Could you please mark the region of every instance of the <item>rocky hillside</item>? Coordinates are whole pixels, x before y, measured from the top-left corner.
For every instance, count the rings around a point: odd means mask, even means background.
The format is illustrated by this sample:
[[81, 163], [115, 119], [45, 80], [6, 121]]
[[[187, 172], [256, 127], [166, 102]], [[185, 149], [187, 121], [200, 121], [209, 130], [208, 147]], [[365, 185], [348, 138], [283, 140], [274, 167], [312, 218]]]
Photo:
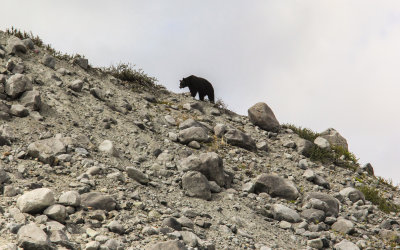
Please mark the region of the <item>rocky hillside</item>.
[[258, 103], [249, 108], [249, 116], [241, 116], [207, 102], [198, 101], [187, 95], [171, 93], [159, 85], [123, 81], [109, 72], [90, 67], [86, 58], [61, 56], [37, 41], [0, 31], [0, 249], [150, 249], [346, 249], [394, 249], [400, 241], [397, 201], [400, 197], [399, 191], [388, 182], [374, 176], [372, 165], [360, 167], [349, 152], [346, 140], [333, 128], [307, 138], [308, 130], [280, 124], [266, 103]]

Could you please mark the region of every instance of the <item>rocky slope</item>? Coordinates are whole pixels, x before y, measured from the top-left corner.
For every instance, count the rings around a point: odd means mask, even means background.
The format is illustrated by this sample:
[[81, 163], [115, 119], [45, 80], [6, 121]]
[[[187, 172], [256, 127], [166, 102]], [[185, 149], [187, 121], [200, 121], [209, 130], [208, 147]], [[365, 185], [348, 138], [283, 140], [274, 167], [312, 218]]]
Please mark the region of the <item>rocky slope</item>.
[[398, 215], [394, 212], [386, 214], [368, 200], [356, 187], [367, 185], [378, 189], [387, 200], [395, 204], [400, 193], [373, 176], [373, 170], [369, 165], [356, 171], [340, 167], [335, 163], [312, 162], [308, 156], [315, 144], [324, 149], [337, 144], [347, 149], [347, 142], [334, 130], [327, 130], [314, 143], [301, 138], [291, 129], [280, 126], [267, 104], [259, 103], [249, 109], [249, 117], [238, 115], [209, 103], [195, 100], [187, 95], [171, 93], [161, 86], [144, 86], [133, 83], [128, 84], [100, 70], [91, 68], [87, 60], [79, 57], [69, 60], [52, 56], [46, 48], [35, 46], [30, 39], [22, 40], [0, 31], [0, 143], [1, 147], [0, 178], [0, 249], [264, 249], [391, 249], [400, 241]]

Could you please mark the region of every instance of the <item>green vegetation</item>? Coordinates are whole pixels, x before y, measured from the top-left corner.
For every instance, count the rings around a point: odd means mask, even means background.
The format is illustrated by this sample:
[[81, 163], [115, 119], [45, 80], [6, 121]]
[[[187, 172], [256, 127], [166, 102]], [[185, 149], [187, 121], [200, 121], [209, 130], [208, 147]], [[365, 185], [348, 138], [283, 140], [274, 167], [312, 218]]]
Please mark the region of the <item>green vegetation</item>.
[[394, 191], [398, 190], [398, 186], [394, 186], [393, 184], [393, 180], [391, 179], [386, 179], [382, 177], [378, 177], [380, 176], [376, 177], [377, 181], [378, 181], [378, 185], [383, 185], [389, 188]]
[[283, 126], [290, 129], [295, 133], [297, 134], [302, 138], [308, 140], [312, 142], [319, 136], [319, 133], [317, 133], [307, 128], [298, 127], [292, 124], [284, 124]]
[[6, 29], [6, 33], [9, 35], [12, 35], [17, 37], [21, 39], [25, 39], [30, 38], [36, 46], [40, 47], [44, 47], [44, 44], [42, 40], [37, 36], [34, 36], [31, 31], [30, 33], [23, 31], [22, 33], [20, 30], [16, 29], [13, 27], [10, 28], [12, 29]]
[[400, 207], [389, 201], [385, 198], [381, 194], [376, 188], [367, 186], [368, 185], [364, 185], [358, 188], [364, 195], [366, 199], [373, 203], [375, 205], [377, 205], [380, 210], [386, 213], [394, 212], [398, 212], [400, 211]]
[[125, 82], [132, 83], [137, 83], [144, 86], [150, 86], [154, 85], [157, 80], [156, 78], [148, 76], [148, 75], [144, 73], [142, 69], [134, 69], [135, 65], [133, 65], [129, 63], [120, 63], [115, 66], [113, 65], [107, 68], [103, 68], [103, 71], [112, 75], [118, 79]]

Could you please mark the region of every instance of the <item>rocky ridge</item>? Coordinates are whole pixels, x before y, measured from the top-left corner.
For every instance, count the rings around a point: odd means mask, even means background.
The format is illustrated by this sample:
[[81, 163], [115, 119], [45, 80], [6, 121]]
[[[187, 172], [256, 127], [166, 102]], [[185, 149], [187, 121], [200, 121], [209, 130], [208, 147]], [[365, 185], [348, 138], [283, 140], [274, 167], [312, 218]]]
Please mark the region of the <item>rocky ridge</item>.
[[0, 249], [269, 249], [391, 249], [400, 242], [398, 213], [383, 213], [357, 189], [363, 182], [372, 184], [381, 189], [386, 199], [397, 203], [400, 193], [380, 184], [370, 164], [356, 171], [331, 164], [310, 161], [309, 152], [314, 144], [323, 149], [336, 144], [348, 149], [347, 141], [334, 129], [327, 129], [313, 143], [302, 138], [292, 130], [280, 125], [271, 109], [264, 103], [258, 103], [249, 109], [249, 117], [235, 114], [212, 104], [195, 100], [188, 95], [171, 93], [159, 85], [143, 87], [138, 84], [128, 84], [89, 65], [87, 59], [77, 57], [71, 60], [64, 60], [51, 55], [48, 50], [37, 46], [29, 38], [23, 40], [0, 31], [0, 143], [1, 147], [0, 174]]

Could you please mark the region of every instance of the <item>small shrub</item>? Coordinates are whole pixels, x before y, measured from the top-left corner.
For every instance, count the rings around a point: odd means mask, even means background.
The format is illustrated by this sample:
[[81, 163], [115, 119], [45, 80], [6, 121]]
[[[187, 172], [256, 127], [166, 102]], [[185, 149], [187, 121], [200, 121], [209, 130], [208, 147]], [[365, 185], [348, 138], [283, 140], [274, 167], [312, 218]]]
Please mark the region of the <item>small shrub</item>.
[[291, 129], [294, 133], [298, 134], [301, 138], [308, 140], [312, 142], [314, 142], [314, 141], [320, 134], [315, 132], [310, 129], [306, 128], [298, 127], [292, 124], [284, 124], [285, 127]]
[[216, 104], [218, 108], [226, 110], [228, 110], [228, 106], [226, 104], [222, 99], [218, 98], [215, 104]]
[[394, 186], [393, 184], [393, 180], [391, 179], [386, 179], [382, 177], [378, 176], [377, 178], [379, 186], [380, 185], [384, 185], [393, 190], [394, 191], [396, 191], [398, 188], [398, 186]]
[[341, 146], [333, 146], [331, 147], [339, 157], [343, 155], [345, 160], [350, 161], [357, 165], [358, 165], [358, 160], [354, 154], [350, 152], [346, 149]]
[[310, 159], [312, 161], [319, 161], [325, 164], [335, 162], [336, 158], [334, 153], [329, 149], [323, 149], [317, 146], [318, 145], [313, 145], [312, 150], [311, 148]]
[[154, 85], [157, 80], [156, 78], [148, 76], [148, 75], [144, 73], [142, 69], [135, 69], [133, 64], [128, 63], [120, 63], [115, 66], [113, 65], [107, 68], [103, 68], [103, 72], [109, 73], [118, 79], [119, 79], [125, 82], [132, 83], [137, 83], [141, 85], [147, 86], [151, 86]]
[[364, 195], [366, 199], [373, 203], [375, 205], [377, 205], [380, 210], [386, 213], [394, 212], [398, 212], [400, 210], [398, 206], [384, 198], [376, 188], [370, 187], [366, 185], [362, 185], [364, 186], [358, 187], [358, 188]]
[[10, 28], [12, 29], [6, 29], [6, 33], [9, 35], [12, 35], [17, 37], [21, 39], [25, 39], [30, 38], [36, 46], [41, 47], [45, 46], [44, 45], [43, 41], [38, 37], [40, 36], [34, 36], [31, 31], [30, 33], [23, 31], [23, 32], [13, 27]]

